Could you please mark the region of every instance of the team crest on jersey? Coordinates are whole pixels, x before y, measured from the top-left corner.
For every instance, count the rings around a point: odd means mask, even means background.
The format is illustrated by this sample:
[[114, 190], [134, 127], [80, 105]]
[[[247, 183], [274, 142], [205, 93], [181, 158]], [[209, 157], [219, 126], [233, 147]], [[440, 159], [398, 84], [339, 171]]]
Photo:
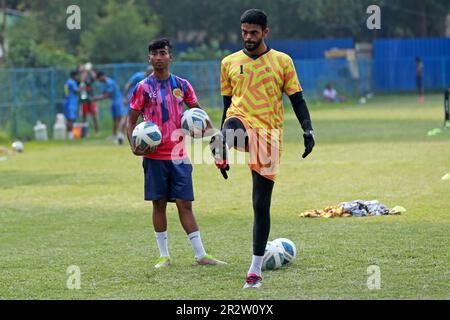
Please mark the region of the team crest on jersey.
[[183, 98], [183, 94], [181, 90], [178, 88], [174, 88], [172, 92], [175, 97], [180, 100]]

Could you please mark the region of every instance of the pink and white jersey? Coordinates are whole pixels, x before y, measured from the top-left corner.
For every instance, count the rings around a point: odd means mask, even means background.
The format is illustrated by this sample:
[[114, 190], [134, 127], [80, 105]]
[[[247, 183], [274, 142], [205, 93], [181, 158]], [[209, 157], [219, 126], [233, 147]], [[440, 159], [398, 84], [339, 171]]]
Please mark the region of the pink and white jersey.
[[138, 83], [133, 92], [131, 100], [130, 108], [142, 111], [144, 120], [157, 124], [162, 134], [162, 140], [156, 151], [151, 154], [144, 156], [156, 160], [177, 160], [184, 159], [187, 155], [185, 148], [184, 136], [181, 129], [181, 120], [183, 113], [183, 103], [189, 106], [197, 105], [198, 101], [195, 92], [188, 81], [171, 74], [168, 80], [160, 80], [151, 75]]

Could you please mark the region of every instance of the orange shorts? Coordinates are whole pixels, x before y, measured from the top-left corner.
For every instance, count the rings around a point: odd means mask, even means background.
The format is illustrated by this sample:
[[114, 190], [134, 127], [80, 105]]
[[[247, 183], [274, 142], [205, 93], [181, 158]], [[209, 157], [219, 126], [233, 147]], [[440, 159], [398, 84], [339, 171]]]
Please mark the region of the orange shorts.
[[[242, 117], [234, 115], [237, 118], [242, 122], [246, 130], [249, 143], [248, 148], [244, 151], [249, 153], [249, 162], [248, 164], [251, 170], [270, 180], [275, 181], [280, 162], [282, 138], [282, 129], [269, 129], [261, 128], [255, 129], [250, 126], [248, 122]], [[245, 150], [237, 150], [241, 152]], [[227, 118], [225, 122], [229, 119]]]

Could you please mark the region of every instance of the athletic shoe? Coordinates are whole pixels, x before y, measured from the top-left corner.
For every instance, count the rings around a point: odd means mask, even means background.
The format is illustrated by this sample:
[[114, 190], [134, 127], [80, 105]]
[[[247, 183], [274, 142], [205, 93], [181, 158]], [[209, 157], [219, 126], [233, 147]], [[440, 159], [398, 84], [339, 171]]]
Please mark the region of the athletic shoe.
[[248, 274], [246, 281], [246, 282], [243, 287], [244, 289], [249, 288], [260, 288], [262, 285], [262, 277], [259, 276], [255, 274], [251, 273], [252, 274]]
[[122, 145], [124, 143], [124, 139], [125, 137], [123, 133], [121, 132], [120, 131], [117, 135], [117, 144]]
[[157, 264], [153, 267], [158, 268], [160, 268], [169, 267], [171, 264], [170, 258], [168, 257], [160, 257], [157, 262]]
[[225, 265], [226, 263], [215, 258], [211, 255], [206, 254], [203, 258], [199, 259], [196, 259], [197, 263], [200, 265]]

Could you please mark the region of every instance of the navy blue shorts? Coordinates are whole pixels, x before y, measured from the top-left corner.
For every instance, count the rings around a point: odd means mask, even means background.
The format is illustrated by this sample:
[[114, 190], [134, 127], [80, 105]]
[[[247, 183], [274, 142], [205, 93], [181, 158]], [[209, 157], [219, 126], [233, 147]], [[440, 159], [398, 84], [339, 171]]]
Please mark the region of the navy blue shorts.
[[145, 179], [144, 186], [145, 200], [149, 201], [165, 199], [170, 202], [174, 202], [177, 199], [192, 201], [194, 200], [192, 177], [192, 164], [188, 161], [179, 161], [180, 163], [173, 162], [172, 160], [155, 160], [143, 157], [144, 179]]

